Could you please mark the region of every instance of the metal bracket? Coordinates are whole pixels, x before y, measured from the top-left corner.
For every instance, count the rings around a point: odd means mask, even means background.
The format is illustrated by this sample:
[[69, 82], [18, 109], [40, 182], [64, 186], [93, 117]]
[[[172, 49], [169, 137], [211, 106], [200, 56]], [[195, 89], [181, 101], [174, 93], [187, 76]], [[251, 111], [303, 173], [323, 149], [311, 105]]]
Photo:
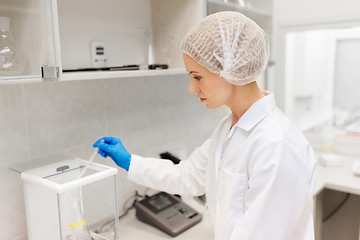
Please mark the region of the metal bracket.
[[59, 76], [59, 67], [57, 66], [53, 66], [43, 65], [41, 68], [42, 78], [47, 79], [55, 79], [59, 78], [60, 74]]

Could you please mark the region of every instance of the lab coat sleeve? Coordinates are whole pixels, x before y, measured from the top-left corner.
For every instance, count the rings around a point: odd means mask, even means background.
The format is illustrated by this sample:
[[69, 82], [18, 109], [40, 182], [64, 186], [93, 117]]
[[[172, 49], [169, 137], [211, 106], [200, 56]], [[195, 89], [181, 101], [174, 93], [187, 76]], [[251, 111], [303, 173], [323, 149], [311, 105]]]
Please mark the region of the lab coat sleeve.
[[239, 239], [266, 240], [284, 240], [313, 239], [312, 218], [312, 190], [314, 183], [314, 170], [315, 166], [311, 160], [312, 155], [307, 156], [311, 159], [306, 159], [297, 152], [290, 144], [283, 140], [277, 140], [265, 144], [257, 149], [250, 161], [248, 171], [249, 171], [248, 188], [245, 194], [245, 200], [244, 213], [235, 224], [231, 237], [232, 240]]
[[133, 154], [132, 153], [130, 166], [127, 178], [137, 183], [159, 191], [165, 191], [173, 194], [190, 195], [201, 195], [205, 193], [205, 174], [208, 158], [208, 149], [211, 140], [209, 138], [202, 146], [195, 149], [188, 159], [180, 161], [180, 163], [175, 165], [171, 161], [163, 159], [153, 158], [146, 158]]

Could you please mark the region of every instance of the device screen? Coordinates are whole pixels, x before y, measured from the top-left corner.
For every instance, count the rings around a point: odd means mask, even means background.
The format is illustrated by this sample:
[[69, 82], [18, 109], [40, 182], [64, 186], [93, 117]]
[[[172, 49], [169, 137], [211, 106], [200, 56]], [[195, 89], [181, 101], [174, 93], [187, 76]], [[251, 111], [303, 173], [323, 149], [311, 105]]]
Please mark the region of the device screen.
[[179, 202], [175, 200], [176, 199], [169, 197], [167, 193], [163, 192], [160, 192], [160, 193], [145, 199], [141, 201], [142, 204], [148, 208], [148, 209], [157, 214], [158, 213], [167, 208]]
[[167, 207], [171, 205], [172, 203], [168, 197], [163, 195], [159, 195], [155, 198], [153, 198], [149, 200], [149, 203], [158, 210], [162, 210], [162, 209]]

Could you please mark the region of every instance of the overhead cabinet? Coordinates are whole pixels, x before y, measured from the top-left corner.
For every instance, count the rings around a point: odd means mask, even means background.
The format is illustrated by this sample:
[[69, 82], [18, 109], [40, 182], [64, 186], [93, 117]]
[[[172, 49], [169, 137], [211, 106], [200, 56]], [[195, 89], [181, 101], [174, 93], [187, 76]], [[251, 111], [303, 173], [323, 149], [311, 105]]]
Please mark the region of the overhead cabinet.
[[[126, 76], [151, 75], [173, 73], [179, 72], [184, 73], [181, 53], [179, 48], [181, 40], [192, 26], [205, 16], [205, 1], [179, 0], [108, 0], [103, 2], [84, 0], [73, 1], [69, 0], [60, 0], [58, 4], [60, 41], [62, 65], [63, 70], [100, 67], [115, 67], [114, 70], [118, 67], [129, 67], [127, 71], [103, 72], [63, 73], [62, 78], [68, 80], [76, 78], [93, 78], [96, 74], [100, 78]], [[97, 47], [101, 48], [106, 59], [105, 65], [97, 66], [95, 61], [98, 56], [93, 54]], [[143, 70], [154, 64], [161, 65], [168, 65], [169, 69], [162, 71]], [[141, 67], [140, 71], [130, 71], [133, 65]]]
[[[24, 60], [24, 70], [15, 74], [5, 70], [0, 71], [0, 83], [38, 81], [42, 81], [45, 72], [47, 78], [55, 78], [63, 80], [115, 78], [126, 76], [141, 76], [171, 73], [184, 72], [181, 55], [179, 47], [181, 39], [192, 26], [206, 15], [206, 1], [174, 0], [170, 1], [162, 0], [109, 0], [101, 2], [93, 0], [79, 0], [75, 1], [65, 0], [35, 0], [28, 2], [9, 0], [0, 0], [0, 16], [7, 17], [10, 21], [10, 29], [17, 46], [14, 54]], [[150, 64], [167, 64], [169, 69], [162, 71], [147, 70], [135, 71], [100, 71], [66, 72], [66, 70], [72, 70], [107, 67], [121, 67], [129, 65], [137, 65], [146, 66]], [[104, 65], [93, 64], [93, 50], [97, 51], [97, 44], [103, 47], [103, 54], [106, 60]], [[1, 42], [0, 51], [8, 46]], [[2, 55], [0, 62], [4, 62]]]
[[[270, 22], [271, 16], [271, 6], [264, 0], [265, 7], [257, 9], [260, 0], [253, 0], [253, 6], [242, 7], [239, 2], [233, 2], [197, 0], [109, 0], [100, 2], [95, 0], [34, 0], [25, 2], [18, 0], [0, 0], [0, 15], [9, 19], [9, 27], [16, 45], [13, 56], [20, 58], [23, 65], [23, 70], [16, 73], [4, 70], [5, 61], [1, 51], [7, 46], [0, 41], [0, 83], [41, 81], [45, 79], [72, 80], [100, 79], [185, 73], [180, 50], [180, 41], [191, 28], [208, 14], [218, 11], [227, 10], [240, 11], [257, 21], [264, 26]], [[149, 65], [163, 66], [168, 65], [167, 70], [148, 70]]]

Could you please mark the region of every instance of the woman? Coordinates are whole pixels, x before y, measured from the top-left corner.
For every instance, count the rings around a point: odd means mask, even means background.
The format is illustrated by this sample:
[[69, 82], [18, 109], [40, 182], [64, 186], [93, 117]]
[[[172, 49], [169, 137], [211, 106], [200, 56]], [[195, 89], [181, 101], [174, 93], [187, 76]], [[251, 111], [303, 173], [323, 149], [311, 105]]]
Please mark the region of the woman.
[[296, 129], [276, 106], [273, 94], [260, 89], [255, 80], [266, 66], [269, 54], [267, 37], [261, 28], [242, 14], [234, 12], [220, 12], [207, 17], [190, 31], [183, 40], [181, 46], [185, 66], [191, 78], [189, 91], [198, 95], [199, 99], [211, 110], [226, 105], [231, 109], [231, 114], [222, 121], [209, 139], [192, 153], [188, 160], [182, 161], [177, 165], [160, 159], [146, 158], [128, 153], [119, 139], [110, 137], [101, 138], [93, 146], [99, 148], [99, 153], [104, 157], [110, 156], [119, 166], [127, 170], [129, 179], [154, 189], [180, 194], [202, 195], [206, 192], [207, 200], [215, 231], [215, 239], [270, 239], [279, 240], [314, 239], [312, 215], [312, 191], [315, 180], [316, 161], [311, 147], [302, 134]]

